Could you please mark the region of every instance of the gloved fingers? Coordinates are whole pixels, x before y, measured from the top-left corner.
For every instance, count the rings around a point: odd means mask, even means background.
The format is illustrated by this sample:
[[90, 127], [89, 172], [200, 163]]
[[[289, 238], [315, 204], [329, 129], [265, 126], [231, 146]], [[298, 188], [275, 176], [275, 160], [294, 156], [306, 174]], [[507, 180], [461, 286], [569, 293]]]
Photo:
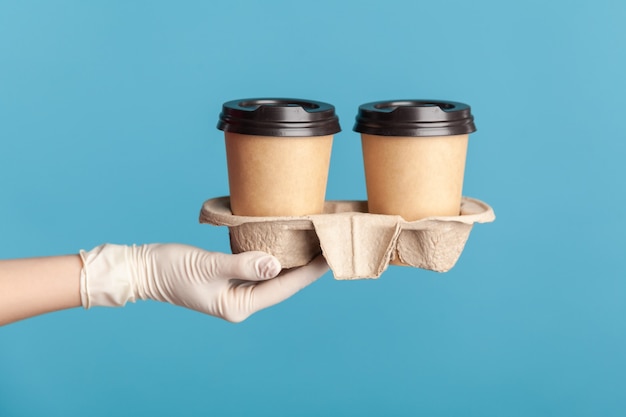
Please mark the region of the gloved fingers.
[[253, 310], [256, 311], [275, 305], [285, 300], [323, 276], [329, 269], [328, 265], [322, 255], [320, 255], [304, 266], [288, 271], [272, 279], [257, 284], [254, 290]]
[[258, 251], [251, 251], [233, 255], [218, 253], [214, 253], [212, 259], [213, 278], [220, 278], [235, 279], [251, 281], [261, 281], [270, 279], [275, 277], [281, 272], [281, 265], [277, 258], [264, 252]]

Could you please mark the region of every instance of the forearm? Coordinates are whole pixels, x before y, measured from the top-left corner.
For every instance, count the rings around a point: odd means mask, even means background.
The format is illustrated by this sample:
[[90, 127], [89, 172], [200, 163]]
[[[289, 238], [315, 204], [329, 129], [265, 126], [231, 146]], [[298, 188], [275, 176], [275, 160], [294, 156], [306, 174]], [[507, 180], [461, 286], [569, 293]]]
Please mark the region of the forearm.
[[41, 314], [81, 306], [80, 289], [80, 274], [82, 267], [82, 262], [78, 254], [61, 256], [8, 260], [0, 260], [0, 326], [9, 323]]

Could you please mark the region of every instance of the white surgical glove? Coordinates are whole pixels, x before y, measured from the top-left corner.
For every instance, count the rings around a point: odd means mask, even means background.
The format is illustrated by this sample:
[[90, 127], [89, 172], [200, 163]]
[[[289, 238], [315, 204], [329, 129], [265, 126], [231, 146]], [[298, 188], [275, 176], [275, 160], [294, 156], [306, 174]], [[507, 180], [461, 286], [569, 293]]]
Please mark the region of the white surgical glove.
[[185, 307], [233, 322], [240, 322], [256, 312], [285, 300], [323, 275], [329, 268], [321, 255], [305, 266], [280, 273], [281, 265], [276, 258], [263, 252], [247, 252], [235, 255], [206, 251], [196, 247], [179, 244], [153, 244], [138, 246], [128, 246], [104, 244], [88, 252], [80, 251], [83, 264], [80, 281], [81, 300], [83, 307], [102, 306], [122, 306], [129, 301], [150, 299]]

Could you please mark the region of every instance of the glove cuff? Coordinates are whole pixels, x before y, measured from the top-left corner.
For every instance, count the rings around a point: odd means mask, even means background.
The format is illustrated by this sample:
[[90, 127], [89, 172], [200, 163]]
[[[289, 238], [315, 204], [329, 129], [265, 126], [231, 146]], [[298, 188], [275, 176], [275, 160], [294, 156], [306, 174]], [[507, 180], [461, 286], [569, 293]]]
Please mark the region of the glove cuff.
[[86, 309], [95, 306], [122, 306], [129, 301], [134, 303], [135, 299], [132, 270], [129, 265], [129, 247], [121, 245], [105, 244], [95, 248], [88, 252], [81, 250], [80, 255], [83, 262], [80, 278], [80, 293], [82, 305]]

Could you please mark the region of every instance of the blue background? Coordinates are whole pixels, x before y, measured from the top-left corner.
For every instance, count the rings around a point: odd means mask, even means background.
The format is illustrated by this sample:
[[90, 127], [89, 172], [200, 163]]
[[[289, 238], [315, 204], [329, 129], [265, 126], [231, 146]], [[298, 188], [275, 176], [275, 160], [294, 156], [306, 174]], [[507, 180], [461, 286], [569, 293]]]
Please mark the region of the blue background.
[[183, 242], [218, 251], [229, 251], [227, 229], [197, 224], [198, 213], [203, 200], [228, 193], [223, 140], [215, 126], [222, 101], [259, 96], [292, 96], [326, 101], [336, 105], [343, 129], [334, 142], [327, 199], [365, 199], [359, 135], [351, 131], [358, 104], [392, 98], [437, 98], [468, 102], [474, 112], [479, 131], [471, 136], [464, 193], [492, 204], [498, 217], [495, 223], [476, 226], [456, 267], [446, 274], [392, 266], [376, 281], [338, 282], [330, 274], [289, 300], [236, 325], [169, 305], [145, 301], [119, 309], [75, 309], [27, 320], [0, 329], [0, 416], [162, 415], [269, 416], [623, 416], [626, 412], [626, 344], [625, 187], [626, 3], [621, 1], [322, 1], [303, 1], [70, 2], [0, 1], [0, 256], [5, 258], [72, 253], [104, 243]]

